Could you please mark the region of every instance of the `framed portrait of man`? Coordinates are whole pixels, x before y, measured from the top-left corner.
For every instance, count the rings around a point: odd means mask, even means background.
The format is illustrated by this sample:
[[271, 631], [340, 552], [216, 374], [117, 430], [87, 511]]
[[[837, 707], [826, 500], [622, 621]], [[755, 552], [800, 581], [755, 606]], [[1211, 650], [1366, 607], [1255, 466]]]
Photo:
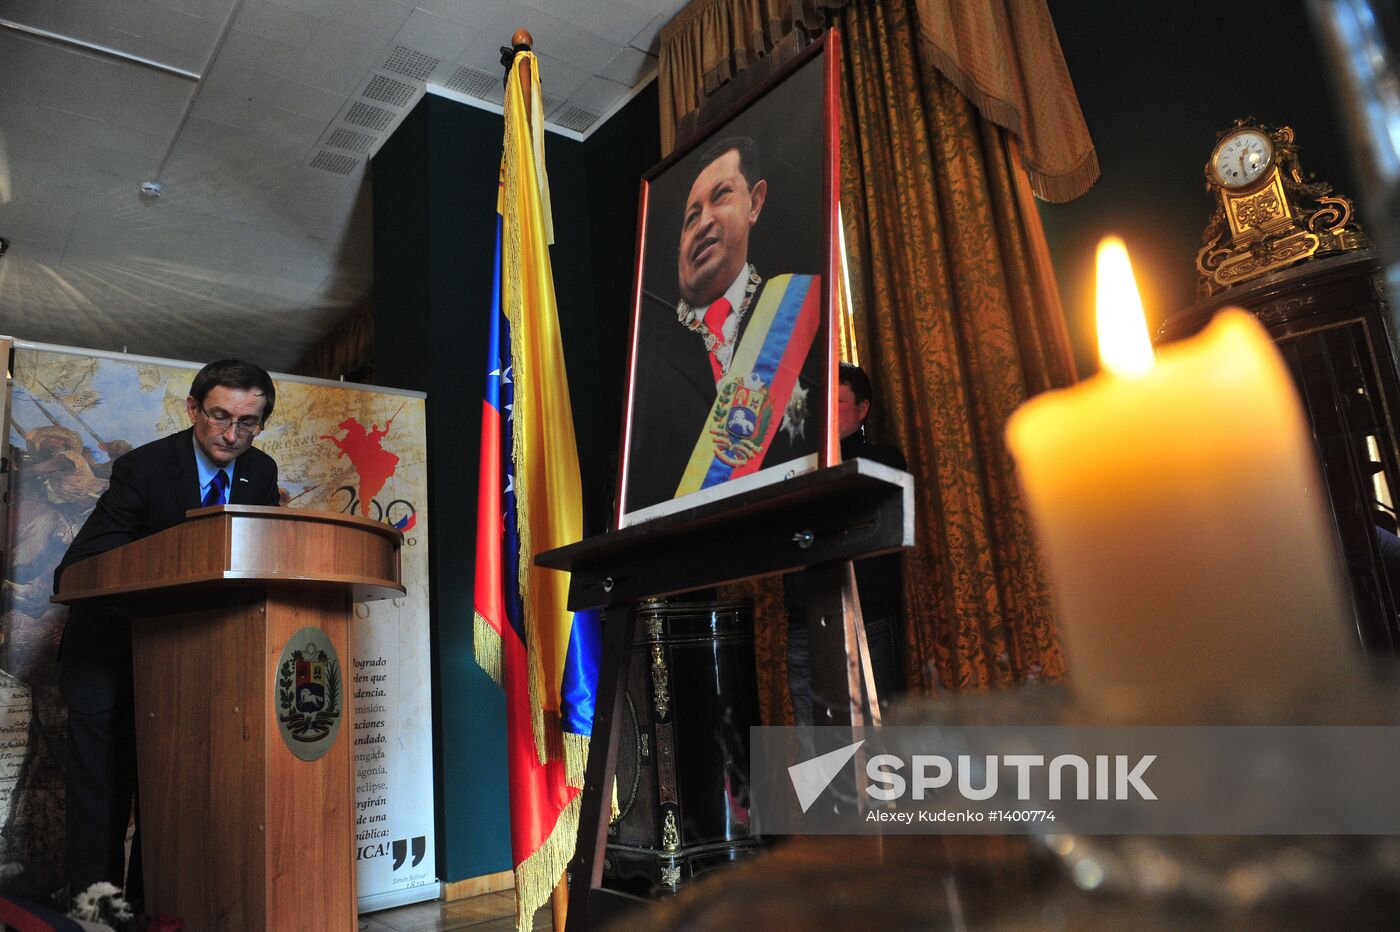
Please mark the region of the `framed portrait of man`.
[[626, 527], [792, 477], [826, 465], [834, 445], [829, 439], [834, 365], [832, 284], [837, 260], [838, 101], [835, 75], [839, 43], [833, 30], [643, 178], [616, 526]]

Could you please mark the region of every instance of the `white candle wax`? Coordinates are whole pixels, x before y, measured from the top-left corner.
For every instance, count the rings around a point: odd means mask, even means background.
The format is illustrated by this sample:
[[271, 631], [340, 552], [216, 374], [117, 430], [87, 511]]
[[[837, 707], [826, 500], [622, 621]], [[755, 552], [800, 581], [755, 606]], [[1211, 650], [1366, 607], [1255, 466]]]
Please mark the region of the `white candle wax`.
[[1307, 425], [1289, 374], [1264, 329], [1243, 310], [1223, 311], [1198, 337], [1164, 348], [1154, 367], [1132, 379], [1103, 373], [1073, 388], [1037, 396], [1017, 411], [1008, 424], [1008, 437], [1053, 584], [1071, 684], [1083, 699], [1135, 715], [1189, 721], [1220, 704], [1282, 720], [1333, 684], [1354, 685], [1359, 674], [1350, 607], [1340, 576], [1340, 563]]

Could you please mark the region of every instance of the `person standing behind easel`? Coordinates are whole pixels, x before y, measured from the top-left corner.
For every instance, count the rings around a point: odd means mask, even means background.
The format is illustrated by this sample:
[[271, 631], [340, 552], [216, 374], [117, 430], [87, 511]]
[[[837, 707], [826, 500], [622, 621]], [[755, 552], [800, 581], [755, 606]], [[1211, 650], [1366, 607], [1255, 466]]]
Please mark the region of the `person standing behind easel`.
[[[898, 648], [902, 599], [902, 573], [899, 553], [853, 560], [861, 609], [877, 693], [882, 705], [902, 691]], [[872, 389], [868, 374], [858, 366], [842, 362], [838, 374], [838, 426], [842, 461], [862, 457], [903, 471], [908, 467], [903, 453], [893, 446], [869, 442], [863, 427], [871, 409]], [[806, 620], [806, 603], [801, 574], [792, 574], [784, 578], [788, 623], [788, 677], [796, 725], [827, 724], [814, 721], [809, 638]]]

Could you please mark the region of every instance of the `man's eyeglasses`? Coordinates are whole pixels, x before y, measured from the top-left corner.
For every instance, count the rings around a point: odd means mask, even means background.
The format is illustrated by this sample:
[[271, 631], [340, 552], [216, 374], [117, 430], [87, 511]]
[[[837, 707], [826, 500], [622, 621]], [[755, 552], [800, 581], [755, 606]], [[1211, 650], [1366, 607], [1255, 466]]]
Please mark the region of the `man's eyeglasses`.
[[200, 407], [200, 410], [204, 417], [221, 433], [226, 432], [231, 425], [235, 427], [238, 435], [247, 437], [258, 433], [262, 427], [261, 419], [253, 416], [249, 416], [236, 419], [224, 411], [217, 409], [212, 413]]

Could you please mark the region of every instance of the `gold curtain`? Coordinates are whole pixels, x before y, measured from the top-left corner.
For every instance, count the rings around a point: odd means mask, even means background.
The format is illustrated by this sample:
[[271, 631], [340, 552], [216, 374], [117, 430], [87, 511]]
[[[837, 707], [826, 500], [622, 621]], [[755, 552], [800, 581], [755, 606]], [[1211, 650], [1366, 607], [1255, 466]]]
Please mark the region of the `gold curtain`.
[[300, 358], [290, 371], [294, 374], [332, 380], [342, 379], [354, 382], [372, 382], [374, 367], [374, 323], [372, 303], [368, 299], [349, 313], [315, 346]]
[[1015, 139], [994, 123], [920, 54], [919, 46], [896, 40], [914, 31], [915, 5], [909, 0], [872, 0], [841, 15], [844, 61], [842, 95], [842, 194], [859, 344], [866, 368], [879, 379], [877, 427], [905, 451], [915, 479], [918, 543], [905, 562], [906, 676], [915, 687], [967, 689], [1063, 675], [1063, 663], [1048, 590], [1003, 435], [1006, 419], [1028, 396], [1074, 381], [1071, 353], [1038, 216], [1028, 193]]
[[[980, 688], [1062, 676], [1064, 668], [1048, 590], [1002, 432], [1008, 415], [1030, 395], [1074, 381], [1073, 363], [1054, 277], [1032, 193], [1064, 200], [1083, 192], [1097, 176], [1097, 165], [1043, 0], [1012, 0], [990, 5], [973, 0], [828, 0], [843, 35], [841, 195], [861, 360], [876, 382], [876, 435], [903, 448], [916, 481], [917, 545], [905, 560], [905, 674], [912, 691]], [[662, 32], [661, 87], [663, 138], [677, 116], [762, 47], [770, 48], [783, 34], [750, 28], [774, 21], [773, 10], [788, 10], [790, 21], [814, 27], [814, 6], [780, 0], [697, 0]], [[757, 597], [760, 694], [766, 721], [789, 720], [779, 591], [770, 579], [747, 593]], [[1038, 94], [995, 94], [982, 85], [1010, 77]], [[997, 42], [1008, 35], [1038, 46], [1008, 56]], [[1070, 127], [1053, 146], [1045, 143], [1043, 130], [1062, 123]], [[1022, 148], [1039, 152], [1040, 170], [1028, 169]], [[987, 58], [997, 54], [1015, 63], [988, 69]], [[1049, 61], [1044, 74], [1020, 69]]]
[[[903, 53], [913, 38], [923, 67], [936, 69], [970, 99], [984, 117], [1019, 138], [1034, 195], [1051, 202], [1065, 202], [1084, 194], [1100, 174], [1096, 157], [1045, 0], [911, 0], [911, 14], [902, 20], [906, 32], [888, 36], [890, 54]], [[812, 34], [821, 29], [829, 12], [847, 9], [846, 19], [876, 12], [868, 0], [693, 0], [661, 31], [659, 72], [662, 154], [672, 151], [678, 119], [698, 107], [703, 98], [769, 51], [797, 26]]]
[[824, 22], [818, 6], [840, 6], [846, 0], [695, 0], [686, 6], [661, 30], [659, 64], [661, 149], [664, 156], [674, 148], [678, 119], [700, 106], [702, 99], [769, 51], [798, 24], [814, 30]]

